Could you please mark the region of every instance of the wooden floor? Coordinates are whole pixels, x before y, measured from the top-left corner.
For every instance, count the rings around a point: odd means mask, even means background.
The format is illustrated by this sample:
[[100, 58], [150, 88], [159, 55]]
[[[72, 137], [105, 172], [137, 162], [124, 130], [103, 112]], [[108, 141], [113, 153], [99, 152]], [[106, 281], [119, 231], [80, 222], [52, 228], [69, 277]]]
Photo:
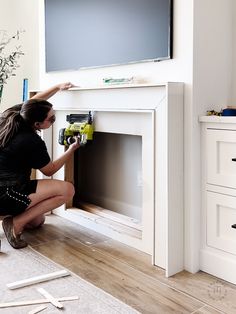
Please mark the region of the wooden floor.
[[228, 313], [232, 314], [236, 313], [236, 286], [221, 280], [202, 272], [195, 274], [183, 272], [170, 278], [165, 278], [164, 271], [157, 267], [152, 266], [150, 256], [97, 233], [54, 215], [49, 215], [46, 220], [46, 224], [40, 229], [26, 232], [25, 237], [30, 245], [39, 252], [56, 262], [77, 274], [84, 279], [114, 296], [142, 313], [156, 314], [173, 313], [184, 313], [207, 314]]

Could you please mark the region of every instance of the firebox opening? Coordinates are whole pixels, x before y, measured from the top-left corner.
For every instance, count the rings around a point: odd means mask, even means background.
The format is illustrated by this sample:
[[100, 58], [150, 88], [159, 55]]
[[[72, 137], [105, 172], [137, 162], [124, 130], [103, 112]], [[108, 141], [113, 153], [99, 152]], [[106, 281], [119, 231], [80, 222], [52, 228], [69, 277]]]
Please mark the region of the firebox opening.
[[76, 151], [74, 158], [74, 176], [75, 194], [72, 206], [101, 215], [105, 215], [106, 218], [114, 219], [116, 221], [137, 229], [141, 229], [142, 217], [142, 137], [133, 135], [95, 132], [93, 141]]

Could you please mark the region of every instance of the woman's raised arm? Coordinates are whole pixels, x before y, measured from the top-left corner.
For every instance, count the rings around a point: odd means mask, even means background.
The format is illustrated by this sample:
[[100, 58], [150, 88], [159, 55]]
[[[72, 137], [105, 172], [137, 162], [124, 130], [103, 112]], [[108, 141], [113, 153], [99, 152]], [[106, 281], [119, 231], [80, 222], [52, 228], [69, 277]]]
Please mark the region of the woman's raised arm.
[[44, 91], [38, 93], [32, 97], [30, 98], [33, 99], [42, 99], [46, 100], [48, 99], [58, 92], [58, 91], [67, 90], [72, 87], [76, 87], [70, 82], [66, 82], [64, 83], [58, 84]]

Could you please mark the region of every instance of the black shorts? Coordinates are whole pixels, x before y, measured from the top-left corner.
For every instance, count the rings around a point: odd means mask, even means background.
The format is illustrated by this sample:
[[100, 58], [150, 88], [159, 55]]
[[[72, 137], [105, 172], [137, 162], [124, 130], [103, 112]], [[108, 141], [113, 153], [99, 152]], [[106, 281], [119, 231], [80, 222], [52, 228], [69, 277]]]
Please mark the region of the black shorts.
[[37, 184], [38, 180], [31, 180], [22, 184], [5, 187], [4, 186], [0, 186], [0, 216], [6, 215], [10, 215], [15, 216], [20, 214], [25, 211], [28, 206], [30, 205], [31, 201], [28, 196], [31, 194], [36, 192]]

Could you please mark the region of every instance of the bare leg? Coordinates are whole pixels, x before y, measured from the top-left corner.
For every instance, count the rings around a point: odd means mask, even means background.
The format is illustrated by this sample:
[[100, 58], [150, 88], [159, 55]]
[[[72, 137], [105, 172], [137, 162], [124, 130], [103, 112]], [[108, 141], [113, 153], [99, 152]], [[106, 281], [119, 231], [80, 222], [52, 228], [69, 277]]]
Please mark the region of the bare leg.
[[51, 179], [43, 179], [38, 181], [36, 193], [29, 195], [30, 200], [31, 198], [31, 203], [27, 209], [22, 214], [18, 215], [13, 218], [14, 233], [18, 234], [29, 224], [34, 225], [43, 219], [45, 213], [50, 211], [60, 206], [72, 198], [74, 194], [74, 187], [71, 183], [63, 181]]
[[24, 226], [24, 229], [34, 229], [39, 227], [43, 225], [45, 221], [45, 217], [46, 216], [42, 215], [40, 216], [39, 216], [28, 223]]

